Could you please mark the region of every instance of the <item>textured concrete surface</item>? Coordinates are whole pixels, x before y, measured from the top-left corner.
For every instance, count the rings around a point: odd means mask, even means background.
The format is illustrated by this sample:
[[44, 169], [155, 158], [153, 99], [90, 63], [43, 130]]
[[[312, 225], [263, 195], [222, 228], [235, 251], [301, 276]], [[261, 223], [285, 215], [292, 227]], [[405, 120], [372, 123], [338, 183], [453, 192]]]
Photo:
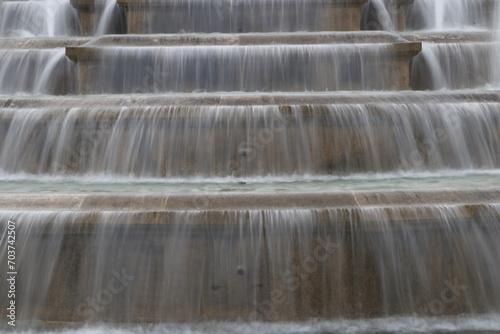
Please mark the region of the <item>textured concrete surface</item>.
[[347, 104], [351, 103], [360, 104], [385, 103], [463, 103], [467, 102], [476, 103], [500, 102], [500, 90], [471, 90], [454, 91], [427, 91], [423, 92], [415, 91], [393, 92], [358, 92], [298, 93], [204, 93], [147, 95], [132, 95], [126, 94], [104, 95], [68, 96], [0, 96], [0, 107], [14, 110], [18, 108], [44, 108], [65, 109], [69, 106], [74, 107], [87, 108], [133, 106], [165, 106], [212, 105], [310, 105], [333, 104]]
[[254, 194], [236, 193], [226, 194], [210, 193], [195, 195], [175, 195], [153, 194], [145, 195], [123, 194], [119, 195], [111, 194], [0, 194], [0, 210], [77, 210], [90, 211], [94, 210], [129, 211], [160, 211], [183, 210], [237, 210], [270, 209], [274, 210], [300, 208], [311, 209], [334, 208], [379, 207], [404, 206], [433, 206], [441, 204], [456, 204], [463, 205], [500, 202], [500, 189], [494, 188], [484, 190], [467, 188], [462, 190], [443, 190], [439, 191], [409, 190], [366, 192], [359, 191], [343, 192], [300, 193]]

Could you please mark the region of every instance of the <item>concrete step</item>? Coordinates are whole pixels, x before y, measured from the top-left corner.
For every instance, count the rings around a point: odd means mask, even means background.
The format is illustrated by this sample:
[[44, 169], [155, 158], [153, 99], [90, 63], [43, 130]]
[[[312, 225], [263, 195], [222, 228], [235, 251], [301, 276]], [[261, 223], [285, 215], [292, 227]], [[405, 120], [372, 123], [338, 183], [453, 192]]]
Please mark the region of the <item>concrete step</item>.
[[394, 104], [457, 103], [500, 103], [500, 91], [491, 89], [477, 89], [475, 90], [434, 91], [369, 92], [364, 91], [346, 92], [327, 92], [315, 93], [285, 92], [263, 93], [196, 93], [174, 94], [144, 94], [130, 95], [126, 94], [71, 96], [24, 96], [20, 95], [0, 96], [0, 107], [17, 109], [42, 108], [65, 109], [69, 106], [77, 108], [119, 108], [123, 106], [132, 107], [188, 106], [243, 106], [254, 105], [258, 106], [275, 105], [323, 105], [352, 104], [356, 105], [384, 103]]
[[[25, 98], [0, 100], [5, 105], [0, 114], [2, 133], [0, 137], [2, 163], [0, 167], [7, 173], [54, 174], [103, 174], [156, 178], [217, 177], [235, 177], [302, 175], [341, 175], [406, 171], [427, 171], [483, 169], [496, 169], [500, 164], [496, 149], [500, 144], [500, 109], [497, 92], [483, 94], [407, 93], [407, 97], [387, 93], [371, 94], [312, 94], [307, 96], [241, 95], [191, 95], [163, 97], [132, 97], [33, 99]], [[57, 106], [71, 104], [72, 108]]]
[[[463, 189], [455, 191], [435, 191], [316, 193], [261, 195], [233, 194], [224, 195], [174, 196], [96, 195], [58, 194], [0, 195], [0, 231], [6, 233], [8, 220], [15, 223], [18, 272], [16, 286], [21, 302], [16, 307], [18, 321], [27, 323], [36, 318], [39, 325], [54, 323], [61, 325], [98, 322], [129, 323], [144, 322], [228, 320], [294, 321], [307, 319], [358, 318], [397, 316], [451, 316], [498, 311], [498, 256], [498, 229], [500, 189], [478, 190]], [[35, 270], [40, 278], [35, 283], [24, 273]], [[1, 308], [0, 315], [5, 316], [8, 308]], [[0, 285], [4, 290], [8, 283], [5, 279]]]
[[85, 37], [39, 37], [37, 38], [0, 38], [0, 49], [49, 49], [70, 47], [74, 47], [82, 45], [87, 43], [91, 41], [91, 38]]
[[[360, 19], [361, 7], [367, 0], [305, 0], [245, 1], [238, 1], [222, 0], [216, 1], [194, 0], [170, 1], [122, 0], [117, 2], [124, 12], [126, 19], [126, 33], [135, 34], [161, 33], [198, 32], [210, 33], [214, 32], [227, 33], [268, 32], [315, 31], [353, 31], [360, 30]], [[95, 8], [94, 0], [71, 0], [72, 5], [78, 10], [84, 32], [90, 34], [90, 30], [85, 28], [91, 26]], [[398, 13], [400, 23], [404, 26], [405, 13], [410, 1], [406, 0], [400, 0], [391, 5], [391, 9]]]
[[[431, 213], [426, 216], [411, 216], [412, 207], [429, 207], [443, 205], [454, 205], [471, 206], [468, 211], [462, 212], [462, 218], [469, 218], [475, 215], [474, 210], [483, 205], [500, 203], [500, 187], [483, 187], [479, 189], [473, 187], [459, 188], [453, 189], [425, 190], [420, 189], [382, 190], [373, 191], [299, 192], [254, 193], [234, 192], [228, 193], [220, 192], [216, 193], [204, 192], [197, 194], [174, 194], [150, 193], [135, 195], [131, 193], [107, 193], [89, 194], [73, 192], [54, 194], [39, 193], [17, 194], [13, 193], [5, 194], [0, 194], [0, 210], [24, 211], [60, 211], [83, 212], [96, 211], [149, 212], [152, 218], [156, 212], [197, 211], [209, 211], [218, 212], [241, 210], [261, 210], [312, 209], [316, 210], [327, 209], [343, 210], [352, 209], [397, 207], [408, 210], [408, 217], [391, 217], [389, 221], [402, 223], [406, 220], [434, 220], [438, 218]], [[335, 221], [349, 224], [349, 216]], [[155, 221], [145, 221], [144, 224], [155, 224]]]
[[[169, 92], [220, 91], [289, 91], [374, 90], [403, 90], [409, 88], [408, 62], [422, 49], [419, 42], [409, 42], [389, 33], [320, 33], [274, 34], [269, 36], [253, 35], [163, 36], [122, 37], [106, 38], [83, 46], [66, 48], [68, 57], [78, 63], [79, 75], [79, 90], [80, 94], [103, 93], [133, 93], [148, 92], [145, 83], [154, 82], [155, 86], [151, 93]], [[133, 40], [142, 46], [132, 49]], [[173, 46], [164, 44], [173, 40]]]

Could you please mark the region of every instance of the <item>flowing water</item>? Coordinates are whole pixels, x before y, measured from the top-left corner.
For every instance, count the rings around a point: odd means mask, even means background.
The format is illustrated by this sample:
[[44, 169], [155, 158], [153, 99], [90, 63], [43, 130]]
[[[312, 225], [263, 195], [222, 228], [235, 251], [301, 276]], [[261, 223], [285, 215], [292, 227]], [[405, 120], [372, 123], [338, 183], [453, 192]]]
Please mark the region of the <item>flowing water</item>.
[[322, 19], [324, 11], [329, 7], [327, 3], [322, 3], [318, 1], [318, 5], [310, 5], [311, 0], [278, 0], [270, 2], [266, 0], [248, 1], [220, 0], [212, 1], [181, 0], [179, 1], [156, 1], [155, 11], [144, 13], [142, 19], [148, 23], [148, 33], [208, 32], [223, 32], [227, 33], [283, 31], [319, 31], [323, 30], [325, 23]]
[[68, 82], [75, 75], [74, 70], [75, 66], [70, 60], [65, 57], [65, 48], [57, 48], [55, 49], [31, 49], [26, 50], [22, 49], [0, 49], [0, 57], [2, 57], [2, 63], [0, 63], [0, 94], [5, 95], [24, 94], [65, 94], [75, 91], [71, 88], [72, 84]]
[[[228, 93], [237, 92], [251, 101], [250, 93], [353, 91], [353, 97], [361, 91], [398, 90], [393, 42], [376, 43], [375, 34], [358, 43], [313, 42], [310, 35], [289, 44], [259, 42], [251, 45], [195, 45], [130, 46], [118, 44], [99, 45], [99, 40], [86, 45], [98, 54], [97, 61], [68, 59], [64, 46], [77, 46], [77, 36], [141, 31], [149, 34], [172, 33], [191, 41], [208, 36], [183, 33], [261, 33], [258, 38], [268, 37], [268, 33], [329, 31], [353, 15], [316, 0], [181, 0], [132, 5], [132, 14], [112, 0], [99, 0], [85, 32], [83, 17], [65, 0], [0, 1], [0, 94], [9, 97], [0, 108], [0, 196], [4, 204], [9, 196], [56, 198], [89, 195], [165, 196], [165, 207], [170, 196], [198, 194], [203, 198], [220, 194], [245, 195], [295, 195], [340, 192], [356, 197], [357, 191], [399, 190], [398, 195], [411, 191], [499, 189], [500, 183], [500, 104], [495, 100], [482, 101], [481, 95], [496, 91], [500, 79], [497, 0], [415, 0], [402, 15], [394, 0], [370, 0], [361, 11], [361, 28], [394, 31], [395, 42], [402, 41], [397, 31], [406, 20], [404, 38], [424, 41], [422, 52], [411, 60], [409, 82], [412, 90], [465, 90], [476, 97], [466, 100], [437, 102], [418, 92], [403, 101], [360, 103], [327, 102], [277, 103], [268, 94], [258, 103], [225, 104]], [[19, 333], [129, 334], [140, 333], [500, 333], [500, 245], [500, 205], [487, 198], [471, 198], [471, 203], [447, 203], [446, 197], [437, 204], [344, 206], [333, 202], [331, 208], [289, 209], [249, 209], [229, 207], [222, 210], [153, 210], [109, 205], [107, 211], [30, 206], [30, 210], [0, 208], [0, 268], [7, 268], [8, 221], [16, 222], [17, 317]], [[129, 102], [71, 106], [55, 95], [78, 95], [84, 87], [99, 100], [99, 94], [130, 95], [130, 102], [145, 94], [161, 97], [194, 92], [209, 100], [214, 92], [223, 92], [220, 103], [170, 103], [158, 106]], [[27, 48], [23, 44], [69, 35], [64, 45]], [[43, 106], [23, 106], [17, 96], [45, 95]], [[4, 304], [9, 282], [2, 278], [0, 303]], [[9, 332], [3, 309], [0, 333]]]
[[2, 1], [0, 4], [0, 37], [21, 37], [44, 36], [48, 37], [59, 36], [74, 36], [80, 33], [78, 18], [76, 10], [70, 4], [69, 0], [30, 0], [26, 1]]
[[[392, 70], [384, 66], [373, 68], [370, 64], [392, 56], [391, 44], [382, 44], [338, 45], [289, 45], [215, 46], [144, 47], [140, 48], [122, 47], [105, 48], [101, 51], [102, 59], [96, 72], [86, 83], [91, 88], [89, 93], [120, 93], [201, 92], [241, 91], [250, 92], [313, 91], [390, 89], [394, 83], [390, 81]], [[150, 81], [152, 85], [146, 86]]]
[[[41, 175], [82, 175], [135, 176], [141, 178], [235, 177], [323, 175], [344, 176], [354, 173], [420, 172], [446, 170], [493, 170], [500, 165], [497, 153], [500, 147], [500, 138], [497, 131], [500, 121], [500, 106], [496, 103], [386, 104], [362, 104], [306, 106], [198, 106], [176, 107], [123, 107], [116, 110], [99, 108], [91, 109], [76, 108], [56, 111], [52, 109], [0, 110], [0, 125], [3, 130], [0, 152], [0, 171], [5, 174], [25, 173]], [[323, 150], [312, 150], [319, 142], [325, 142]], [[223, 145], [216, 140], [221, 136], [228, 139]], [[358, 131], [341, 131], [346, 128], [354, 128]]]
[[[409, 6], [405, 16], [407, 30], [445, 31], [447, 30], [452, 31], [471, 30], [489, 28], [493, 27], [495, 1], [481, 0], [413, 0]], [[378, 30], [381, 28], [385, 30], [394, 30], [397, 26], [397, 1], [391, 0], [370, 0], [365, 6], [364, 11], [365, 27], [369, 29]]]
[[[38, 276], [20, 275], [16, 285], [19, 304], [30, 305], [17, 314], [20, 323], [52, 315], [55, 320], [64, 315], [89, 321], [110, 321], [119, 318], [127, 322], [141, 322], [200, 319], [209, 314], [235, 320], [278, 320], [285, 314], [299, 320], [305, 320], [300, 308], [308, 308], [318, 318], [337, 308], [339, 315], [352, 316], [350, 308], [356, 305], [356, 317], [384, 317], [423, 314], [435, 316], [463, 313], [478, 313], [498, 308], [500, 289], [496, 283], [500, 268], [498, 242], [500, 231], [497, 220], [500, 213], [498, 205], [482, 205], [473, 219], [462, 219], [470, 208], [450, 205], [427, 207], [397, 207], [325, 210], [268, 210], [228, 211], [222, 214], [199, 211], [180, 211], [159, 215], [146, 212], [27, 212], [5, 211], [0, 214], [1, 221], [12, 220], [17, 222], [17, 271], [22, 272], [35, 271]], [[62, 302], [52, 309], [42, 308], [47, 299], [58, 295]], [[265, 298], [265, 291], [279, 291], [283, 294], [281, 299], [270, 301]], [[401, 216], [421, 217], [415, 221], [399, 222]], [[210, 215], [220, 215], [217, 223], [211, 223]], [[76, 253], [68, 251], [73, 247], [81, 247], [83, 251]], [[51, 248], [44, 249], [39, 245], [49, 241]], [[78, 306], [70, 309], [63, 306], [68, 302]], [[438, 259], [433, 252], [436, 247], [441, 250]], [[322, 223], [331, 220], [339, 222], [333, 225]], [[5, 248], [1, 254], [3, 259], [7, 258]], [[356, 276], [347, 269], [355, 267]], [[2, 224], [4, 239], [7, 227]], [[83, 218], [88, 224], [78, 224]], [[464, 310], [463, 300], [468, 300]]]

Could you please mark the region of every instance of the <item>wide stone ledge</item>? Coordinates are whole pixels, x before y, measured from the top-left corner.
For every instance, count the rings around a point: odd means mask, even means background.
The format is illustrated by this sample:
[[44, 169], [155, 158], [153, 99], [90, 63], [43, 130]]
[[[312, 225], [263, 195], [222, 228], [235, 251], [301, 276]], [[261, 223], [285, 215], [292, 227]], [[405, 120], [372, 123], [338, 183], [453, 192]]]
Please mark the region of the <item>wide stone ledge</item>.
[[206, 193], [191, 195], [148, 194], [144, 195], [124, 194], [117, 195], [113, 194], [8, 194], [0, 194], [0, 210], [57, 211], [122, 211], [145, 212], [193, 211], [264, 210], [313, 209], [334, 209], [355, 208], [437, 206], [442, 205], [459, 205], [470, 206], [495, 203], [500, 203], [500, 188], [484, 189], [464, 188], [445, 190], [404, 190], [371, 192], [357, 191], [335, 192], [299, 193], [277, 193], [257, 194], [235, 193], [228, 194], [212, 193]]
[[217, 33], [205, 34], [196, 33], [174, 34], [151, 34], [129, 35], [108, 35], [94, 38], [84, 47], [150, 47], [214, 45], [254, 45], [277, 44], [334, 44], [391, 43], [408, 43], [410, 42], [397, 34], [379, 31], [365, 31], [361, 32], [298, 32], [264, 33], [226, 34]]
[[72, 37], [68, 38], [0, 38], [0, 49], [50, 49], [55, 48], [74, 47], [82, 45], [87, 43], [92, 39], [83, 37]]
[[400, 33], [399, 36], [409, 41], [417, 42], [436, 43], [474, 43], [495, 42], [496, 38], [495, 33], [491, 31], [464, 31], [458, 32], [454, 31], [446, 32], [420, 32], [416, 31], [414, 32], [408, 32]]
[[354, 92], [300, 93], [203, 93], [150, 95], [146, 94], [128, 95], [123, 94], [109, 95], [63, 96], [0, 96], [0, 108], [14, 109], [47, 108], [65, 110], [70, 106], [74, 108], [129, 107], [154, 106], [180, 106], [223, 105], [227, 106], [258, 105], [305, 105], [356, 104], [390, 103], [401, 104], [454, 103], [500, 103], [500, 90], [461, 90], [457, 91], [437, 91], [367, 92], [358, 91]]
[[[409, 42], [393, 34], [385, 33], [358, 33], [313, 34], [263, 35], [246, 36], [242, 39], [240, 35], [176, 36], [143, 36], [106, 38], [102, 43], [94, 42], [78, 47], [67, 47], [66, 54], [69, 58], [78, 63], [79, 77], [79, 94], [90, 94], [98, 92], [111, 93], [134, 93], [136, 89], [148, 91], [143, 81], [152, 76], [157, 92], [191, 92], [199, 90], [211, 91], [255, 91], [256, 87], [263, 87], [262, 76], [277, 76], [282, 79], [273, 82], [273, 87], [262, 90], [289, 91], [303, 91], [307, 85], [307, 90], [317, 91], [334, 90], [407, 90], [410, 86], [409, 60], [419, 53], [422, 47], [420, 42]], [[202, 81], [194, 72], [187, 70], [194, 67], [209, 71], [224, 59], [228, 62], [225, 72], [217, 74], [222, 78], [212, 77], [210, 82]], [[273, 56], [270, 61], [278, 62], [279, 57], [287, 55], [287, 61], [279, 64], [291, 79], [289, 81], [279, 75], [267, 68], [275, 63], [262, 62], [263, 57], [270, 52]], [[222, 76], [229, 78], [237, 77], [241, 81], [248, 81], [250, 77], [258, 78], [245, 86], [229, 86]], [[298, 83], [293, 78], [294, 70], [299, 68], [307, 73], [320, 72], [323, 76], [304, 75], [303, 82]], [[172, 72], [171, 66], [180, 61], [179, 52], [189, 54], [187, 61], [182, 63], [185, 70]], [[207, 45], [222, 45], [231, 46], [218, 53], [213, 49], [206, 49], [206, 53], [199, 53], [198, 48]], [[248, 69], [246, 54], [259, 65], [253, 72]], [[175, 74], [159, 78], [153, 73], [167, 71]], [[185, 49], [180, 50], [168, 48], [176, 45], [184, 45]], [[308, 57], [319, 57], [315, 63], [307, 62]], [[132, 76], [123, 68], [134, 69]], [[356, 72], [361, 72], [365, 74], [361, 79]], [[158, 62], [158, 56], [168, 62]], [[115, 77], [123, 72], [123, 78]], [[107, 66], [103, 62], [112, 62]], [[133, 49], [139, 44], [138, 50]], [[244, 45], [250, 48], [238, 47]], [[237, 59], [243, 59], [241, 64]]]
[[409, 57], [417, 55], [421, 50], [422, 46], [420, 42], [411, 42], [395, 34], [386, 32], [325, 32], [321, 33], [276, 33], [262, 34], [258, 33], [250, 34], [187, 34], [155, 35], [117, 35], [105, 36], [90, 40], [85, 44], [80, 44], [66, 47], [66, 56], [75, 61], [89, 60], [100, 56], [102, 49], [117, 47], [153, 47], [188, 46], [241, 45], [259, 45], [280, 44], [287, 45], [332, 44], [372, 44], [381, 43], [394, 45], [394, 52]]

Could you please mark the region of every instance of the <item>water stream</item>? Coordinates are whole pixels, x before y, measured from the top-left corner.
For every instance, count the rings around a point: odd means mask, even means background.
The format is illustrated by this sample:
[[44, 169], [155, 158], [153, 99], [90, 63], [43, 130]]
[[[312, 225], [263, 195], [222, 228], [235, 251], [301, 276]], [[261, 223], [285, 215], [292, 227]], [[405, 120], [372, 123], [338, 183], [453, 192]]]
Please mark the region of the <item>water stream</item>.
[[[229, 320], [278, 321], [285, 316], [307, 321], [301, 309], [306, 308], [320, 319], [335, 309], [341, 317], [380, 317], [422, 315], [433, 316], [480, 313], [498, 308], [500, 289], [496, 283], [500, 268], [498, 253], [500, 230], [497, 221], [500, 212], [497, 204], [480, 206], [472, 219], [462, 219], [471, 208], [453, 205], [323, 210], [252, 210], [218, 212], [200, 211], [174, 211], [162, 215], [146, 212], [65, 212], [37, 211], [27, 212], [5, 211], [0, 213], [0, 220], [17, 221], [17, 269], [21, 272], [35, 271], [37, 275], [19, 275], [16, 287], [19, 292], [18, 303], [28, 305], [17, 314], [19, 321], [28, 324], [33, 319], [69, 317], [92, 322], [119, 319], [125, 322], [157, 322], [201, 319], [207, 315], [224, 317]], [[47, 300], [56, 297], [62, 301], [51, 309], [42, 307]], [[275, 294], [279, 289], [282, 298], [266, 300], [267, 290]], [[402, 216], [420, 217], [415, 220], [399, 221]], [[2, 259], [7, 259], [5, 248], [0, 254]], [[68, 301], [77, 308], [63, 307]], [[83, 249], [77, 253], [69, 251], [75, 247]], [[219, 217], [216, 224], [210, 219], [214, 215]], [[440, 256], [436, 257], [433, 251], [440, 248]], [[49, 242], [51, 247], [43, 249], [44, 242]], [[2, 239], [7, 235], [2, 224]], [[84, 218], [88, 224], [77, 223]], [[337, 220], [337, 224], [323, 224]]]

